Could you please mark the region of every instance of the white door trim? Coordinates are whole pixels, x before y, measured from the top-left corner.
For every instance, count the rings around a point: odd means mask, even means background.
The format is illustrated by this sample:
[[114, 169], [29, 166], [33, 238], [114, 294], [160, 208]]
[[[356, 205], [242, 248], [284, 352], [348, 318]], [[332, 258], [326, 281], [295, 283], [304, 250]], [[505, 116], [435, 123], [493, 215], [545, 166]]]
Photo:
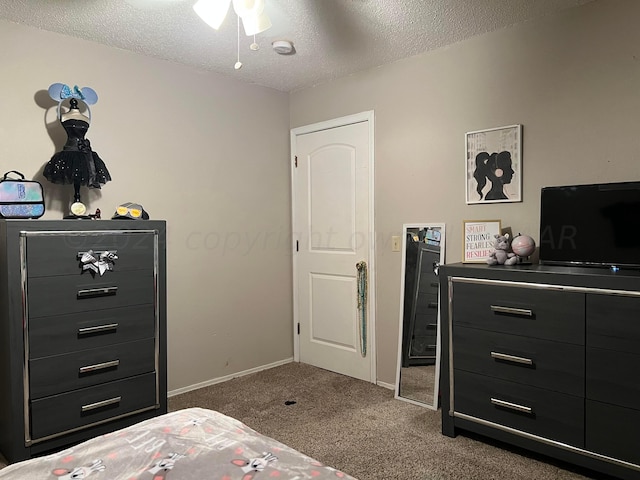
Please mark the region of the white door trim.
[[374, 111], [372, 110], [291, 129], [290, 140], [291, 161], [292, 227], [293, 277], [293, 319], [294, 361], [299, 362], [300, 358], [299, 345], [299, 336], [297, 332], [297, 326], [299, 321], [298, 306], [298, 278], [295, 234], [297, 227], [295, 220], [296, 207], [295, 202], [296, 197], [295, 182], [295, 158], [297, 150], [296, 137], [298, 135], [339, 127], [362, 122], [368, 122], [369, 138], [369, 180], [369, 219], [370, 237], [368, 258], [367, 262], [368, 267], [367, 333], [370, 340], [368, 356], [370, 360], [371, 382], [375, 384], [377, 380], [376, 359], [376, 300], [375, 237], [374, 212], [375, 208], [374, 195], [374, 181], [375, 177], [374, 170]]

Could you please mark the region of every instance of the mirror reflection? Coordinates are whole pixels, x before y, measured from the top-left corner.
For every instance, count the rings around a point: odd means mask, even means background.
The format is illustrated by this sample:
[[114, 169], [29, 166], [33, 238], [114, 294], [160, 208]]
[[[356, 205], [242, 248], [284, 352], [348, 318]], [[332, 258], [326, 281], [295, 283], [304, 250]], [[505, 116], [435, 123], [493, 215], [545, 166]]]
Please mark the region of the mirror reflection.
[[434, 409], [438, 408], [439, 361], [440, 352], [439, 343], [439, 294], [438, 271], [439, 265], [444, 262], [445, 229], [443, 224], [404, 224], [403, 229], [403, 259], [401, 281], [401, 302], [398, 365], [396, 388], [396, 397]]

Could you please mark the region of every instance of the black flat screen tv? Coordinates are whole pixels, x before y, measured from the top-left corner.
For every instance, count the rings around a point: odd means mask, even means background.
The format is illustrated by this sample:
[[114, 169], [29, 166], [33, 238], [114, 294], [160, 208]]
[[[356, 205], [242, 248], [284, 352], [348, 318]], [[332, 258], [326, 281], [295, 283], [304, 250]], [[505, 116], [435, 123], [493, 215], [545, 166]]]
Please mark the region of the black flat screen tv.
[[640, 182], [621, 182], [615, 183], [547, 187], [541, 189], [541, 207], [539, 257], [541, 264], [610, 267], [640, 269]]

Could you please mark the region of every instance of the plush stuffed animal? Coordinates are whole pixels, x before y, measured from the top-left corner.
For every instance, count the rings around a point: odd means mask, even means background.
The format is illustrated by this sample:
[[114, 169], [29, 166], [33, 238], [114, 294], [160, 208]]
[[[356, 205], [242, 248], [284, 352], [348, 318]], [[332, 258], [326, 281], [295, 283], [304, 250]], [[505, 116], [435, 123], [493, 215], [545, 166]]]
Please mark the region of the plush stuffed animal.
[[512, 252], [511, 247], [510, 237], [508, 233], [501, 235], [494, 235], [495, 239], [494, 244], [494, 249], [486, 260], [487, 264], [492, 265], [512, 265], [517, 264], [518, 258], [515, 253]]

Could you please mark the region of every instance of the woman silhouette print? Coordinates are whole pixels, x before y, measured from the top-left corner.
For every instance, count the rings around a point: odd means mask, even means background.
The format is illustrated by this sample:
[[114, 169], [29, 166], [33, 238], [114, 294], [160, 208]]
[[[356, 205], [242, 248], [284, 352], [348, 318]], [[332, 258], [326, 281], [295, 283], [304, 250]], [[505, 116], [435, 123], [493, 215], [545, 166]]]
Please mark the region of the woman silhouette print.
[[481, 152], [476, 157], [476, 166], [473, 175], [477, 182], [477, 191], [482, 201], [483, 197], [482, 191], [488, 180], [491, 182], [491, 187], [484, 198], [484, 200], [496, 200], [509, 199], [504, 190], [504, 185], [511, 183], [514, 173], [510, 151], [501, 151], [503, 152], [490, 154], [487, 152]]

